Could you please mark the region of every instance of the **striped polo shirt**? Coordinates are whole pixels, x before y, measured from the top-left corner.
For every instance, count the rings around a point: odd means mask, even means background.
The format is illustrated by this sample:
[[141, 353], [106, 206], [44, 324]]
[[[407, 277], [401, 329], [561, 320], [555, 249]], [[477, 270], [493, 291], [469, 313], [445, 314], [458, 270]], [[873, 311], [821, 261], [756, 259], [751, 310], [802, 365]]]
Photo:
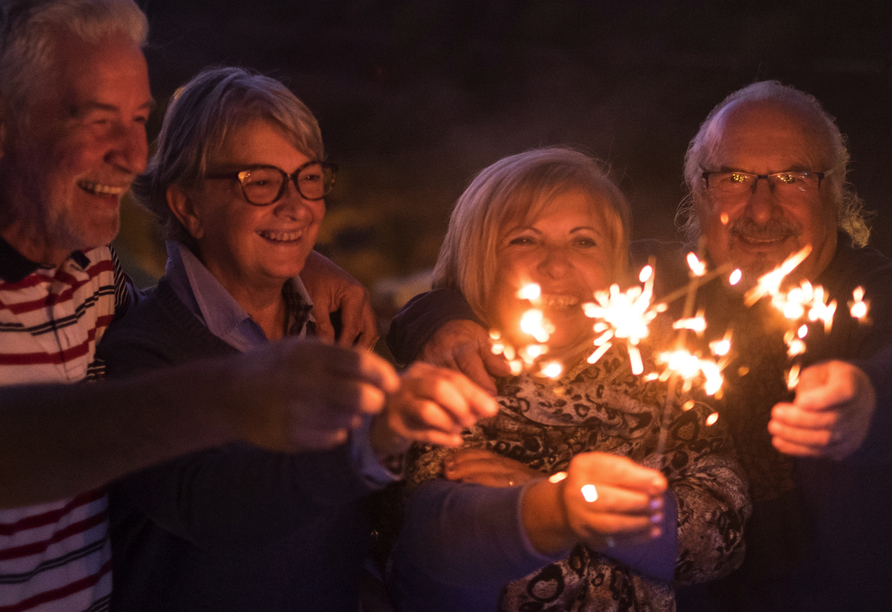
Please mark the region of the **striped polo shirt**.
[[[75, 382], [100, 378], [101, 370], [94, 362], [95, 347], [111, 320], [125, 311], [137, 293], [122, 271], [112, 250], [107, 246], [73, 254], [59, 267], [42, 267], [26, 259], [0, 238], [0, 385]], [[111, 588], [111, 566], [106, 493], [103, 488], [60, 501], [0, 511], [0, 612], [32, 610], [77, 612], [107, 610]]]

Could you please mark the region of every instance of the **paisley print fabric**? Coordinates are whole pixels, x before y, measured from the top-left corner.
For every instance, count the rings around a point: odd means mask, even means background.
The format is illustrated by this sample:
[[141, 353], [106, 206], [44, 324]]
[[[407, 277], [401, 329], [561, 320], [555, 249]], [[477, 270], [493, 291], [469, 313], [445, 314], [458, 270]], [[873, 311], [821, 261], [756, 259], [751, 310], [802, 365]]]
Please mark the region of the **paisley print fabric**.
[[[663, 471], [678, 505], [679, 553], [675, 570], [676, 584], [713, 580], [730, 572], [741, 563], [744, 551], [742, 531], [751, 509], [742, 469], [732, 456], [731, 444], [722, 420], [709, 427], [704, 423], [713, 410], [701, 402], [686, 410], [681, 409], [689, 398], [678, 393], [667, 409], [667, 386], [657, 381], [645, 382], [631, 373], [626, 351], [615, 346], [593, 366], [584, 362], [569, 371], [557, 382], [523, 375], [498, 381], [500, 414], [484, 420], [466, 434], [466, 447], [484, 448], [537, 469], [545, 476], [567, 468], [572, 457], [582, 452], [599, 451], [628, 457], [642, 464]], [[573, 549], [568, 558], [506, 585], [500, 603], [501, 610], [515, 612], [635, 610], [642, 611], [674, 611], [673, 586], [644, 575], [581, 544]], [[408, 476], [410, 490], [427, 480], [440, 477], [447, 448], [418, 447], [410, 460]], [[665, 423], [665, 439], [661, 441], [661, 423]]]

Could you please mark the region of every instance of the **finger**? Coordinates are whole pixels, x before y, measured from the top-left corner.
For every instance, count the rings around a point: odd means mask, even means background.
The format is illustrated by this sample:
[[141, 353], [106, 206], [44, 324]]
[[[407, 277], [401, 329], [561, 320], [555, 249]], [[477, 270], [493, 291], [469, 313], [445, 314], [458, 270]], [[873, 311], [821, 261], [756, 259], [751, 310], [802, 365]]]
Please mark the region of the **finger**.
[[841, 362], [826, 362], [807, 368], [801, 373], [796, 395], [795, 404], [805, 409], [816, 410], [832, 409], [836, 405], [849, 402], [859, 394], [859, 382], [853, 367]]
[[434, 430], [452, 435], [460, 435], [463, 428], [452, 419], [450, 415], [443, 411], [437, 403], [412, 397], [408, 399], [400, 399], [400, 405], [394, 408], [394, 418], [400, 420], [406, 431], [415, 435], [420, 435], [427, 430]]
[[[471, 350], [466, 347], [458, 351], [454, 359], [455, 369], [463, 374], [481, 388], [491, 395], [497, 394], [497, 388], [494, 380], [490, 375], [484, 362], [481, 356], [482, 351]], [[508, 369], [507, 363], [505, 363], [505, 369]], [[510, 374], [510, 369], [507, 375]]]
[[461, 465], [466, 462], [470, 463], [479, 462], [495, 462], [504, 458], [489, 450], [481, 448], [462, 448], [450, 454], [447, 460], [457, 465]]
[[827, 447], [833, 440], [832, 429], [806, 429], [788, 426], [776, 421], [769, 422], [768, 429], [773, 438], [778, 440], [785, 444], [806, 447], [817, 450]]
[[385, 360], [377, 355], [364, 351], [350, 350], [346, 352], [354, 357], [352, 361], [338, 358], [334, 351], [345, 351], [335, 347], [330, 347], [335, 374], [360, 381], [374, 386], [386, 393], [394, 393], [400, 388], [401, 380], [395, 369]]
[[[367, 292], [359, 286], [354, 294], [345, 294], [340, 306], [342, 327], [338, 342], [340, 346], [350, 347], [357, 346], [364, 348], [372, 348], [378, 339], [377, 320], [369, 301]], [[362, 289], [361, 293], [358, 289]]]
[[571, 461], [569, 472], [571, 479], [577, 483], [596, 482], [629, 490], [635, 490], [653, 497], [660, 496], [666, 491], [667, 482], [663, 474], [658, 471], [642, 466], [627, 458], [599, 452], [591, 452], [578, 455]]
[[481, 359], [487, 372], [494, 377], [507, 377], [512, 375], [510, 367], [503, 355], [495, 355], [488, 346], [480, 350]]
[[839, 420], [839, 414], [836, 410], [830, 411], [815, 411], [804, 409], [800, 405], [785, 403], [778, 403], [772, 410], [769, 425], [769, 431], [772, 426], [808, 430], [828, 430], [833, 428]]
[[403, 388], [415, 395], [433, 401], [457, 423], [469, 428], [481, 417], [494, 415], [497, 411], [497, 405], [494, 399], [463, 376], [454, 372], [422, 363], [416, 363], [403, 373]]
[[315, 320], [315, 336], [320, 340], [329, 343], [335, 343], [335, 330], [331, 322], [328, 308], [318, 303], [314, 303], [313, 308], [313, 313]]
[[805, 445], [793, 442], [775, 435], [772, 439], [772, 445], [780, 452], [791, 456], [802, 457], [820, 457], [825, 455], [827, 451], [827, 447], [819, 446]]

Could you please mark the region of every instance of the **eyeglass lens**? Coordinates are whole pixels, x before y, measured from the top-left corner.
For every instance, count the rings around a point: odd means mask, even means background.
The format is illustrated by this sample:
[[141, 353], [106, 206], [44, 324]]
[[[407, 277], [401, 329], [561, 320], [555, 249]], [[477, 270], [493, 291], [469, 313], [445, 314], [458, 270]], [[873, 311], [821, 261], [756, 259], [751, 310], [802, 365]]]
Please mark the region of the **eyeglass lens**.
[[[246, 198], [250, 203], [260, 205], [269, 204], [279, 199], [284, 191], [284, 181], [290, 177], [283, 171], [276, 168], [256, 168], [242, 175], [241, 180], [242, 188]], [[334, 182], [334, 170], [321, 164], [311, 164], [299, 170], [295, 176], [291, 177], [300, 195], [304, 198], [310, 200], [317, 200], [323, 198], [330, 192]]]
[[739, 194], [754, 190], [758, 180], [763, 178], [767, 180], [772, 190], [782, 193], [791, 194], [798, 192], [804, 192], [818, 187], [820, 179], [818, 173], [806, 172], [790, 172], [760, 175], [738, 172], [719, 172], [708, 174], [708, 188], [720, 193]]

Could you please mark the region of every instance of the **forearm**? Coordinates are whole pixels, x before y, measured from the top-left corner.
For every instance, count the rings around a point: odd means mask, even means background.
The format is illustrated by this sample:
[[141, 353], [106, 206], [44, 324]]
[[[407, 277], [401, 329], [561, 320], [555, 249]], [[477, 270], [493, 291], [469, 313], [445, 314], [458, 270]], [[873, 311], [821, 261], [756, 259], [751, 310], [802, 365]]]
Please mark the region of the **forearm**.
[[460, 292], [449, 289], [436, 289], [427, 293], [419, 295], [406, 304], [393, 320], [386, 338], [388, 346], [398, 363], [406, 364], [414, 360], [434, 332], [446, 322], [456, 319], [468, 319], [480, 323]]
[[474, 589], [490, 586], [500, 589], [510, 580], [521, 578], [538, 568], [557, 559], [539, 553], [531, 547], [524, 534], [520, 513], [522, 488], [495, 488], [472, 484], [463, 484], [435, 480], [424, 484], [416, 490], [407, 504], [405, 520], [394, 556], [394, 565], [409, 564], [441, 583]]
[[200, 546], [257, 546], [267, 542], [273, 543], [312, 524], [326, 513], [339, 512], [341, 508], [371, 491], [354, 470], [347, 444], [333, 450], [296, 454], [271, 452], [243, 443], [232, 443], [186, 455], [141, 471], [117, 481], [117, 489], [131, 504], [167, 530]]
[[232, 389], [219, 384], [223, 371], [206, 369], [198, 365], [155, 373], [133, 379], [93, 384], [0, 387], [0, 506], [11, 507], [63, 498], [104, 484], [127, 473], [187, 452], [239, 438], [242, 424], [236, 412], [225, 408], [233, 404]]

